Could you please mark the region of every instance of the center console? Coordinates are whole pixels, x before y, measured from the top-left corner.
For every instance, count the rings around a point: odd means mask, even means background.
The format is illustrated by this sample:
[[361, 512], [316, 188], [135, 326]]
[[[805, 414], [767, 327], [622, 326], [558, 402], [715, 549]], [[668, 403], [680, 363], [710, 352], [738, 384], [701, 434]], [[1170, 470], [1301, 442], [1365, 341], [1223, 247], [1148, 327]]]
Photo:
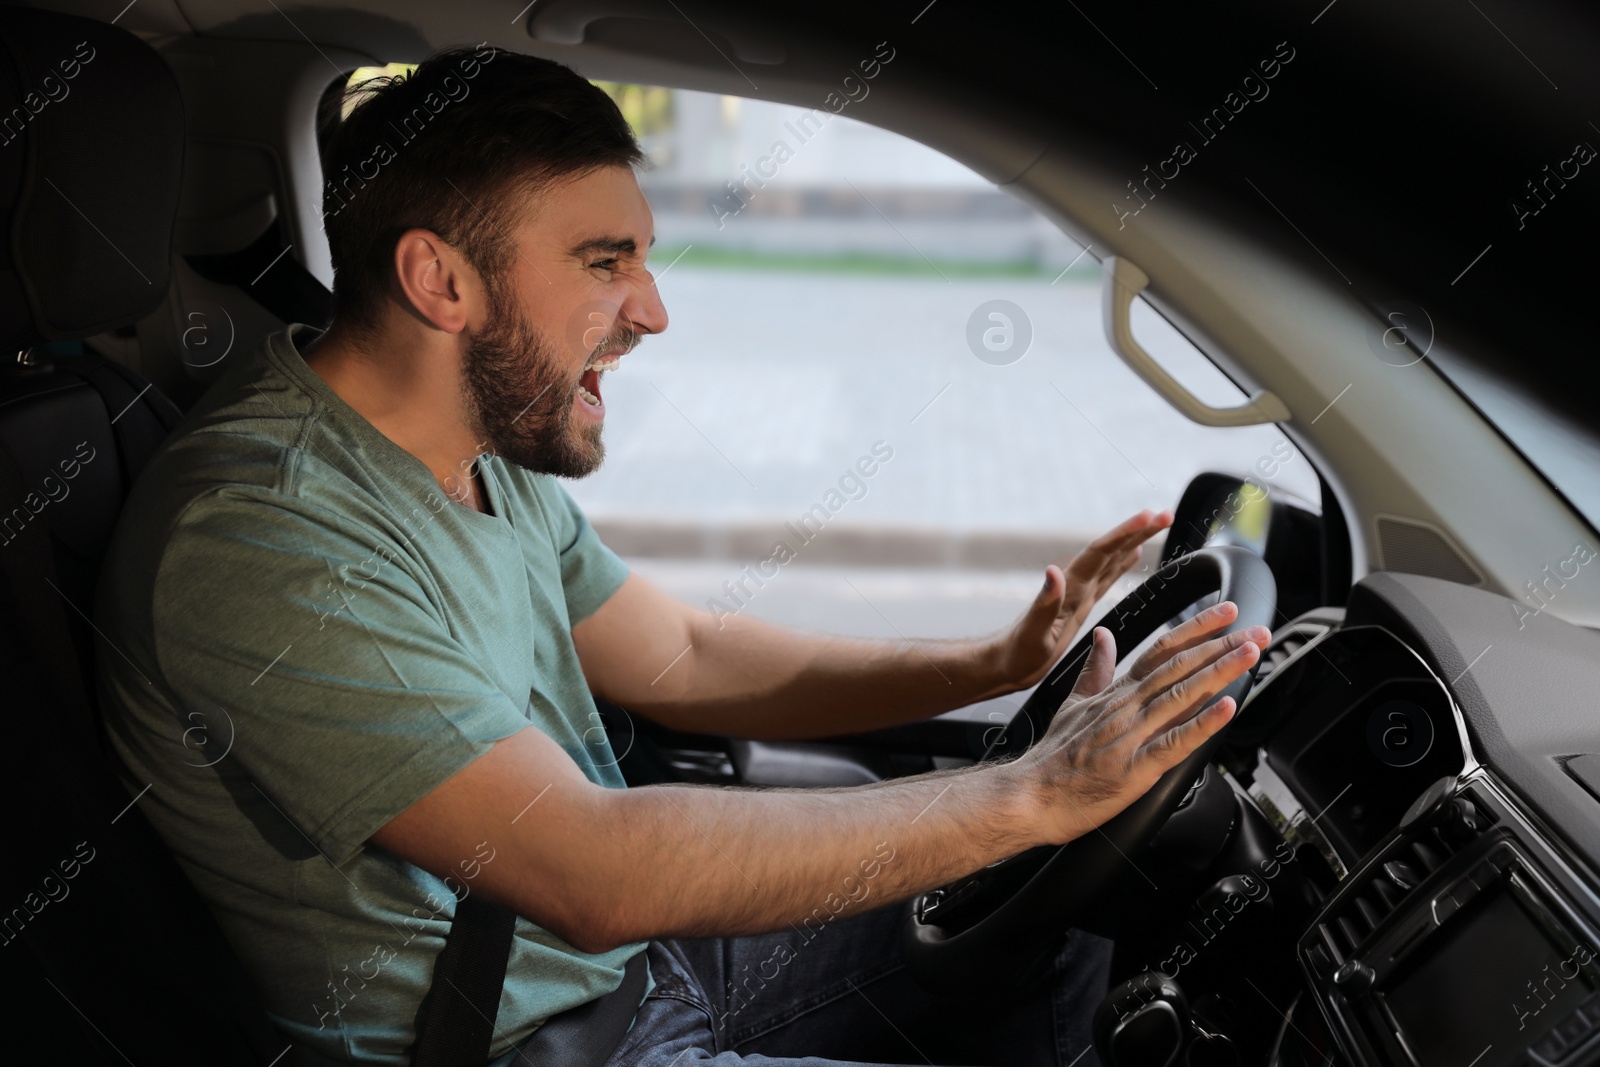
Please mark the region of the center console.
[[[1241, 715], [1240, 730], [1253, 745], [1256, 763], [1240, 767], [1254, 797], [1286, 839], [1325, 853], [1336, 876], [1295, 943], [1295, 957], [1308, 989], [1297, 1004], [1300, 1022], [1283, 1025], [1304, 1046], [1338, 1046], [1337, 1063], [1415, 1067], [1573, 1067], [1600, 1063], [1600, 900], [1550, 831], [1474, 755], [1465, 720], [1449, 689], [1405, 639], [1386, 627], [1345, 622], [1308, 636], [1266, 677]], [[1315, 1057], [1269, 1057], [1270, 1063], [1317, 1062]]]
[[1415, 1064], [1424, 1067], [1542, 1067], [1600, 1061], [1600, 943], [1591, 920], [1574, 904], [1588, 892], [1486, 776], [1470, 780], [1442, 779], [1415, 801], [1390, 839], [1350, 873], [1296, 949], [1312, 990], [1352, 1062], [1361, 1064]]

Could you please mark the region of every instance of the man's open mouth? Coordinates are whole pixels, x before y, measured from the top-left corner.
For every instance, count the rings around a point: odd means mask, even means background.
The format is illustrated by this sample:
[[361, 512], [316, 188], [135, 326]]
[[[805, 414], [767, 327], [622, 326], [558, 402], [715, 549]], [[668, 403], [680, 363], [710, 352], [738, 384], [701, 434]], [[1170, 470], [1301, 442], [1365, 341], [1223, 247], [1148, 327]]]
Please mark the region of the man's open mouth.
[[595, 356], [586, 367], [581, 376], [577, 388], [578, 396], [591, 407], [598, 408], [603, 407], [600, 386], [600, 375], [617, 367], [623, 354], [623, 351], [613, 351]]

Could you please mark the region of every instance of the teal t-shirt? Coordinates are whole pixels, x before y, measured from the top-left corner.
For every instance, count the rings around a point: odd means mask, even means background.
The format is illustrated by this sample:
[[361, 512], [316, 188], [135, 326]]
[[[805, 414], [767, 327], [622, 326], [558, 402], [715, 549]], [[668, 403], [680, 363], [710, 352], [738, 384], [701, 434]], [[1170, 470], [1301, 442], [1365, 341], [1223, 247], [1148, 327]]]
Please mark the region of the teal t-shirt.
[[[506, 839], [467, 843], [452, 880], [433, 876], [368, 842], [371, 834], [501, 740], [533, 725], [557, 741], [594, 783], [625, 787], [579, 664], [569, 630], [615, 592], [627, 574], [558, 482], [489, 457], [481, 465], [490, 514], [449, 501], [428, 468], [351, 409], [305, 363], [296, 348], [316, 332], [298, 325], [233, 366], [204, 396], [142, 473], [122, 514], [98, 589], [99, 675], [107, 727], [130, 793], [178, 858], [260, 988], [273, 1019], [311, 1062], [402, 1064], [457, 898], [506, 845]], [[613, 990], [642, 942], [591, 955], [519, 917], [491, 1052], [500, 1057], [547, 1017]], [[531, 803], [546, 783], [528, 782]], [[537, 803], [518, 818], [541, 818]]]

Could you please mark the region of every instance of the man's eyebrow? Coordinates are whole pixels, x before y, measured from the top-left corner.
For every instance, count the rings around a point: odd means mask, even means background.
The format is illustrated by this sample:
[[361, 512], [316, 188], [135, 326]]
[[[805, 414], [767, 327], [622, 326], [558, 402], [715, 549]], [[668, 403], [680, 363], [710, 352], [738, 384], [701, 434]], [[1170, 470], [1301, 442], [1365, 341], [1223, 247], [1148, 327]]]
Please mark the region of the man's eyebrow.
[[[634, 255], [638, 254], [638, 244], [633, 237], [602, 235], [588, 239], [571, 248], [569, 255], [579, 257], [598, 252], [604, 252]], [[653, 235], [650, 240], [650, 246], [654, 245], [656, 239]]]

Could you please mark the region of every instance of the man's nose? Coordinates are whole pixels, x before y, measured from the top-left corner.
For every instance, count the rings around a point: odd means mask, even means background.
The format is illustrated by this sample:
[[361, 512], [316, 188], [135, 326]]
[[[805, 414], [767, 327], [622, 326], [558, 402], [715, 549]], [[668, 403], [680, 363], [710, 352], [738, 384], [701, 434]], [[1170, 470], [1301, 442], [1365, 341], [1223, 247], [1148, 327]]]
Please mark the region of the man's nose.
[[654, 334], [663, 332], [668, 326], [668, 316], [651, 272], [646, 269], [643, 281], [634, 287], [621, 309], [622, 313], [633, 325], [639, 334]]

